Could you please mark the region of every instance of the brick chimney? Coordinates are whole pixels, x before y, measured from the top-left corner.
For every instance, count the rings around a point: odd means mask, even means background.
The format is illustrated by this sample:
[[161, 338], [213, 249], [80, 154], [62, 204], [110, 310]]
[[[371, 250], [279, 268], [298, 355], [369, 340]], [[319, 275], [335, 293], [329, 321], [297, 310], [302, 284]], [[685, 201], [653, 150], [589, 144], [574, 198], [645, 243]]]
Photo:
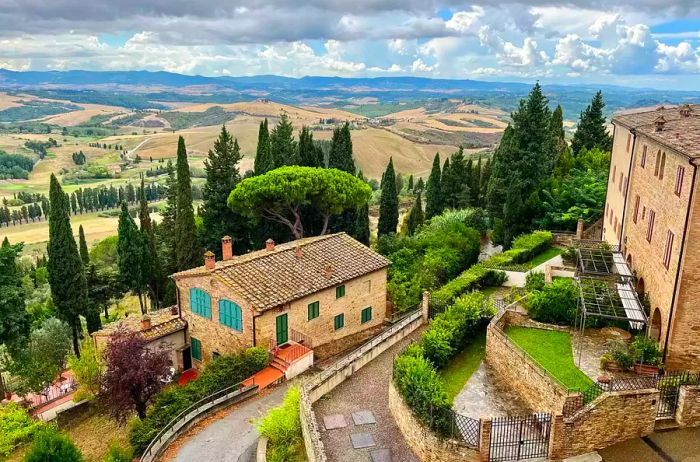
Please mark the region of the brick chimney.
[[326, 279], [330, 279], [333, 276], [334, 270], [333, 266], [329, 264], [329, 265], [326, 266], [324, 272], [324, 276]]
[[207, 251], [204, 255], [204, 259], [205, 267], [210, 270], [214, 269], [216, 264], [215, 256], [211, 251]]
[[690, 105], [690, 104], [685, 103], [687, 104], [682, 105], [679, 112], [682, 117], [690, 117], [692, 113], [692, 109]]
[[666, 119], [661, 115], [654, 121], [655, 127], [655, 132], [659, 132], [663, 131], [666, 121]]
[[152, 326], [151, 322], [151, 318], [147, 315], [144, 315], [141, 320], [141, 331], [145, 331], [151, 328]]
[[229, 260], [233, 257], [233, 253], [232, 238], [229, 236], [224, 236], [222, 239], [222, 256], [224, 261]]
[[297, 259], [301, 259], [302, 257], [302, 252], [300, 246], [297, 245], [295, 249], [295, 256]]
[[268, 238], [265, 242], [267, 251], [271, 251], [275, 250], [275, 241], [270, 238]]

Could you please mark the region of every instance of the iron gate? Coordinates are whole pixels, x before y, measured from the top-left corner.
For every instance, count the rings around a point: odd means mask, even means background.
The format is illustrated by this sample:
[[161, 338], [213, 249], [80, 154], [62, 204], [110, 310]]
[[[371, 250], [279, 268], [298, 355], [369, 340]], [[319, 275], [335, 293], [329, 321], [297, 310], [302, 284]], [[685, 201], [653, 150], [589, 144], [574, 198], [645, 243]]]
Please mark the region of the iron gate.
[[659, 390], [660, 394], [657, 410], [657, 417], [674, 417], [677, 409], [681, 385], [696, 384], [700, 383], [700, 375], [696, 374], [692, 374], [684, 371], [669, 372], [662, 376], [658, 376], [656, 386]]
[[492, 419], [489, 450], [490, 462], [500, 462], [547, 457], [549, 444], [551, 425], [551, 413], [537, 413], [528, 416], [510, 417], [498, 417]]

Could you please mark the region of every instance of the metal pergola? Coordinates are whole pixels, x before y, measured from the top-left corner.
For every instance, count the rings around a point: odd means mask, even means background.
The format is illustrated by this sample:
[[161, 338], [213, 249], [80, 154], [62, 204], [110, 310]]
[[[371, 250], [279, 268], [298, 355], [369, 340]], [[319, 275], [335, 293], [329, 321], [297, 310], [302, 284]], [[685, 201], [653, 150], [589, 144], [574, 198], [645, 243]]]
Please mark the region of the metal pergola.
[[576, 241], [577, 259], [577, 269], [575, 278], [579, 291], [575, 329], [579, 329], [578, 362], [580, 367], [583, 337], [588, 317], [604, 318], [614, 320], [628, 322], [631, 329], [636, 330], [642, 330], [649, 321], [632, 283], [632, 273], [618, 247], [597, 241]]

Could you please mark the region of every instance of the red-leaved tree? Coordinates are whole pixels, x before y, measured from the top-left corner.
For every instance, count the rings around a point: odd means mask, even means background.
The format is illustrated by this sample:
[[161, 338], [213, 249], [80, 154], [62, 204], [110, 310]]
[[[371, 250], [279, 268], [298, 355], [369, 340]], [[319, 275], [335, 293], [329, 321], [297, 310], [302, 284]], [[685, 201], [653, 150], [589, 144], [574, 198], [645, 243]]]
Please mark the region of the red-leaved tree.
[[110, 411], [111, 416], [124, 423], [134, 410], [142, 420], [145, 416], [148, 402], [162, 387], [161, 378], [167, 373], [169, 366], [169, 359], [166, 351], [161, 349], [151, 349], [147, 347], [148, 343], [141, 333], [120, 329], [111, 335], [104, 353], [106, 369], [102, 379], [100, 394]]

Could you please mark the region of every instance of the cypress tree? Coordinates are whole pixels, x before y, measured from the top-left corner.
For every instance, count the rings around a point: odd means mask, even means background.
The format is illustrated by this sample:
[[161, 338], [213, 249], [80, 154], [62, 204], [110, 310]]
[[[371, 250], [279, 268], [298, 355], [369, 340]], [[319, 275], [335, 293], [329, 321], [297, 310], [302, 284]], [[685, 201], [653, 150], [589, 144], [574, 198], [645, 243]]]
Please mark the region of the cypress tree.
[[472, 171], [472, 177], [470, 182], [470, 186], [472, 201], [472, 205], [477, 207], [481, 207], [482, 201], [481, 177], [482, 171], [482, 159], [480, 155], [476, 164]]
[[87, 265], [89, 262], [89, 255], [84, 230], [82, 224], [79, 227], [79, 251], [80, 255], [83, 265]]
[[418, 192], [415, 203], [413, 205], [409, 213], [407, 224], [407, 231], [408, 235], [413, 235], [418, 227], [424, 222], [424, 215], [422, 207], [422, 203], [421, 192]]
[[356, 169], [353, 157], [353, 150], [349, 123], [347, 122], [341, 127], [337, 127], [334, 131], [331, 142], [331, 146], [328, 163], [328, 168], [335, 168], [346, 172], [355, 175]]
[[323, 167], [323, 153], [316, 145], [313, 140], [313, 132], [308, 127], [303, 126], [299, 134], [298, 149], [298, 157], [301, 165], [311, 167]]
[[[22, 287], [22, 280], [17, 265], [17, 258], [21, 252], [23, 244], [11, 245], [7, 237], [5, 237], [0, 248], [0, 344], [5, 345], [12, 351], [25, 345], [30, 333], [30, 319], [25, 307], [24, 293]], [[3, 384], [0, 378], [0, 392]]]
[[145, 194], [145, 187], [143, 178], [142, 177], [139, 195], [139, 212], [140, 230], [147, 252], [148, 258], [144, 265], [144, 269], [146, 273], [144, 276], [147, 282], [150, 294], [153, 309], [158, 307], [160, 298], [162, 295], [162, 280], [163, 276], [161, 263], [159, 254], [157, 250], [155, 234]]
[[205, 166], [207, 177], [203, 190], [204, 202], [200, 213], [203, 221], [202, 240], [205, 248], [215, 253], [218, 259], [222, 259], [221, 238], [228, 235], [232, 237], [235, 248], [242, 250], [248, 250], [250, 246], [248, 235], [247, 221], [227, 206], [227, 200], [229, 195], [241, 179], [238, 166], [242, 158], [237, 139], [233, 138], [226, 128], [222, 127], [221, 133], [215, 142], [213, 150], [209, 151]]
[[425, 214], [428, 219], [440, 214], [443, 208], [441, 177], [440, 158], [439, 153], [436, 153], [433, 163], [432, 169], [426, 185], [426, 209]]
[[454, 183], [452, 179], [450, 168], [450, 158], [448, 157], [445, 161], [443, 165], [441, 178], [440, 182], [441, 188], [441, 193], [442, 207], [440, 211], [441, 212], [446, 208], [450, 208], [453, 195], [453, 191]]
[[76, 242], [72, 233], [68, 211], [68, 197], [63, 191], [55, 175], [51, 174], [50, 181], [49, 242], [47, 247], [49, 259], [47, 267], [53, 302], [60, 318], [70, 326], [72, 332], [73, 348], [76, 356], [80, 357], [79, 336], [81, 330], [80, 315], [88, 304], [87, 293], [87, 286], [82, 263]]
[[271, 158], [270, 143], [270, 137], [268, 127], [268, 121], [266, 117], [265, 120], [260, 122], [257, 147], [254, 165], [254, 171], [255, 175], [260, 175], [274, 169], [273, 163]]
[[605, 104], [603, 98], [602, 92], [598, 91], [595, 95], [590, 105], [581, 113], [580, 120], [573, 138], [571, 147], [575, 156], [583, 149], [589, 150], [596, 148], [609, 152], [612, 148], [612, 137], [608, 134], [606, 120], [603, 111]]
[[277, 168], [284, 165], [299, 165], [300, 162], [298, 150], [293, 135], [293, 126], [286, 113], [282, 113], [280, 119], [275, 127], [270, 134], [270, 157], [272, 161], [270, 170]]
[[174, 234], [175, 262], [177, 271], [187, 270], [200, 265], [202, 261], [202, 251], [197, 238], [193, 206], [190, 173], [184, 139], [181, 135], [178, 140], [177, 161], [176, 165], [177, 171], [177, 203]]
[[354, 232], [352, 233], [353, 237], [365, 245], [369, 246], [370, 242], [370, 233], [369, 210], [369, 203], [356, 209], [356, 219]]
[[554, 153], [554, 162], [556, 163], [561, 155], [567, 147], [567, 144], [565, 138], [565, 133], [563, 125], [563, 110], [559, 104], [556, 109], [553, 111], [550, 123], [550, 135], [552, 138]]
[[148, 248], [144, 236], [138, 229], [134, 221], [129, 212], [126, 201], [122, 203], [118, 226], [118, 243], [117, 247], [119, 272], [122, 283], [138, 297], [139, 302], [142, 314], [146, 314], [146, 307], [143, 298], [143, 293], [146, 288], [149, 275], [148, 263], [149, 257]]
[[395, 233], [397, 229], [399, 212], [398, 207], [398, 197], [396, 189], [396, 179], [393, 164], [393, 160], [391, 157], [384, 175], [384, 181], [381, 193], [379, 213], [378, 234], [380, 236], [388, 234]]
[[413, 175], [412, 173], [409, 177], [407, 188], [408, 192], [412, 192], [414, 188], [414, 180]]
[[[421, 178], [420, 176], [418, 180], [416, 183], [414, 190], [416, 191], [420, 191], [422, 192], [424, 188], [424, 184], [422, 176]], [[438, 166], [439, 168], [439, 165]]]

